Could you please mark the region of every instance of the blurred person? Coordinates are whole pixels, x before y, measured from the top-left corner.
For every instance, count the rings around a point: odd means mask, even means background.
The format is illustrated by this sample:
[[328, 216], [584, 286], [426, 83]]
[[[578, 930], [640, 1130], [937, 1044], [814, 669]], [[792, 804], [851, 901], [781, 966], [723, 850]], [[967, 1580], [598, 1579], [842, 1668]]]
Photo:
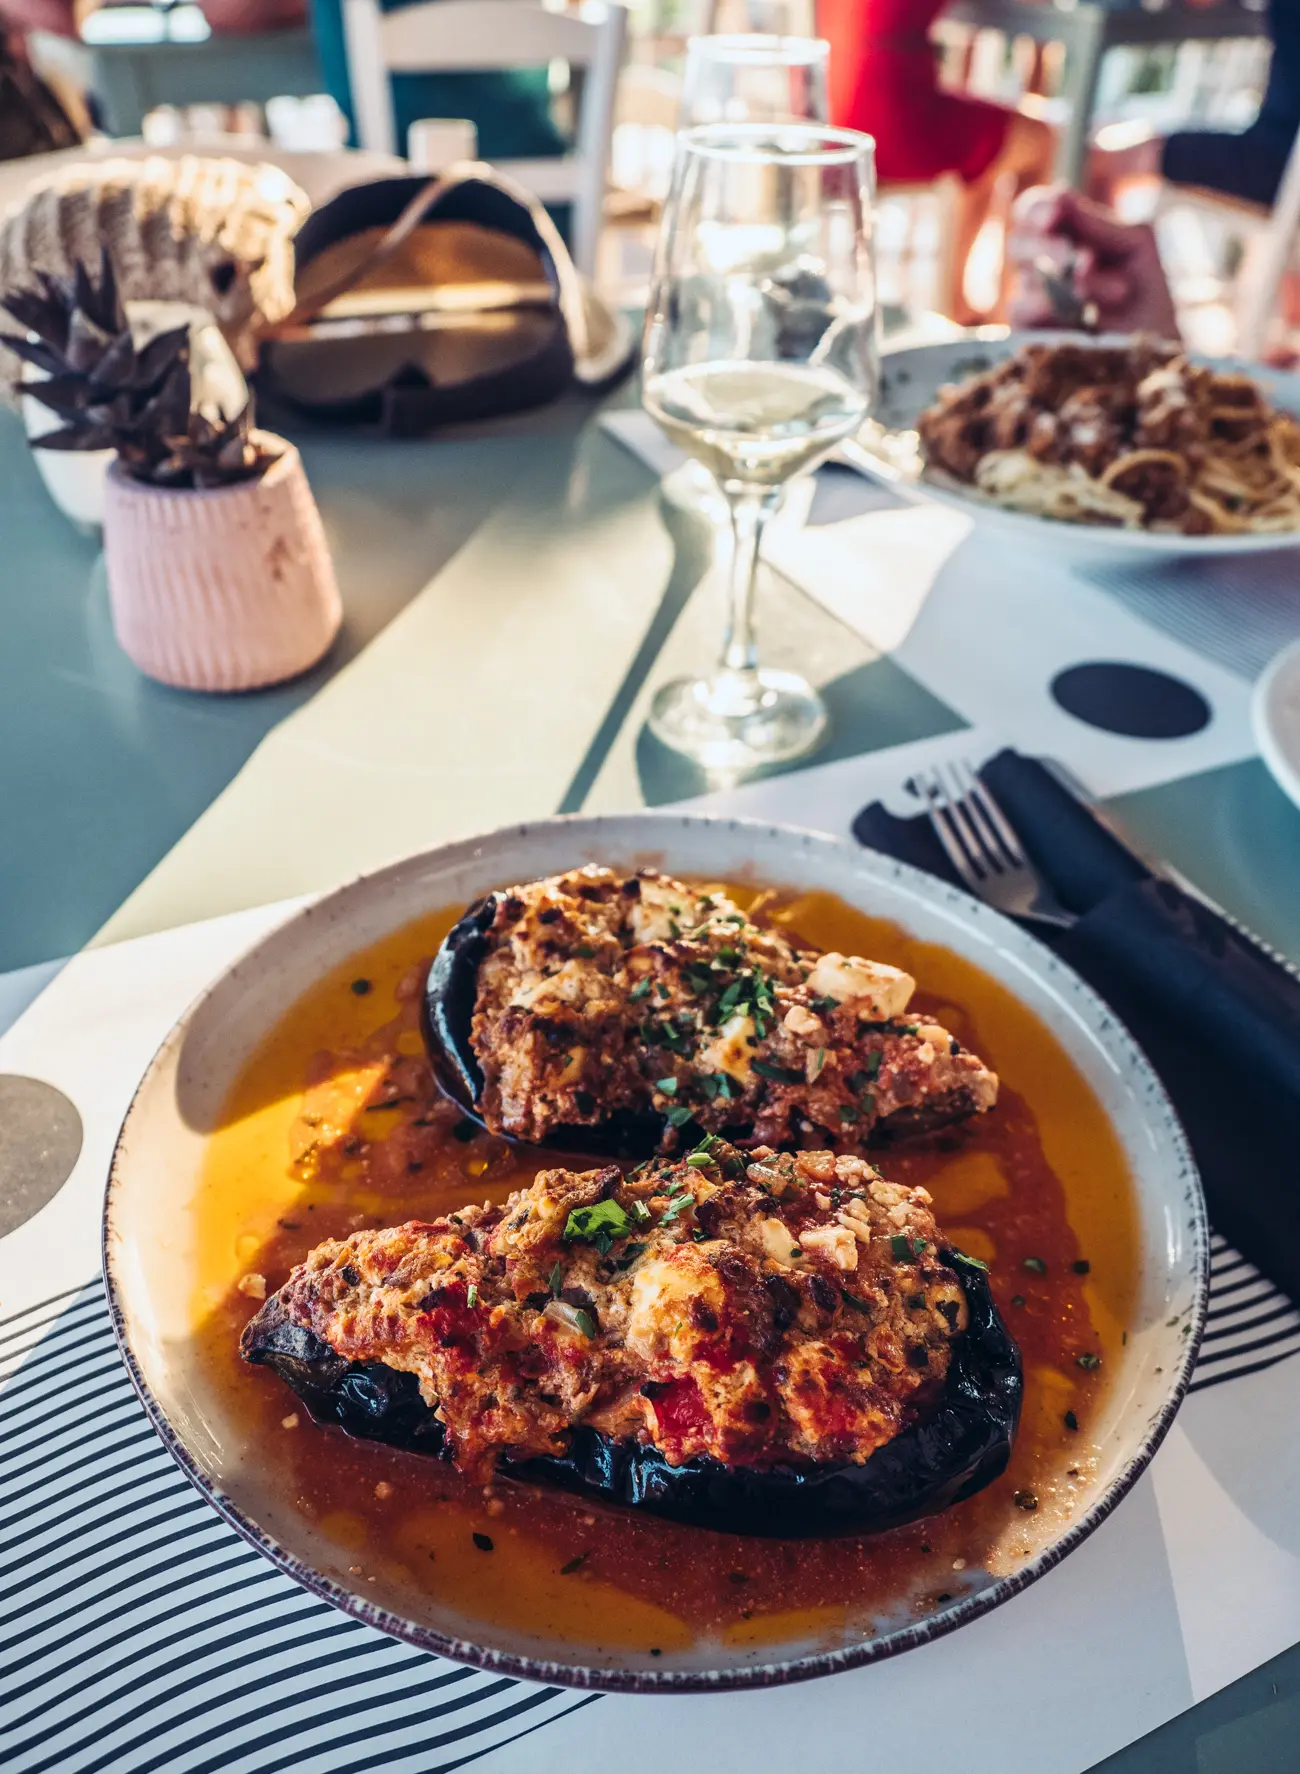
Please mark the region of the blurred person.
[[[1004, 223], [1016, 192], [1049, 179], [1055, 150], [1055, 134], [1045, 122], [1023, 111], [939, 87], [937, 52], [927, 35], [947, 0], [817, 0], [818, 29], [830, 42], [830, 105], [832, 122], [868, 133], [875, 138], [877, 174], [882, 183], [931, 183], [945, 174], [955, 174], [963, 183], [954, 246], [956, 264], [963, 269], [982, 227], [991, 216]], [[956, 318], [967, 323], [981, 317], [960, 294]]]
[[1007, 255], [1012, 277], [1009, 323], [1016, 328], [1057, 328], [1071, 324], [1052, 299], [1049, 272], [1069, 287], [1081, 308], [1090, 306], [1093, 329], [1100, 332], [1146, 332], [1162, 339], [1178, 340], [1179, 330], [1172, 297], [1159, 256], [1155, 234], [1149, 224], [1122, 222], [1112, 211], [1065, 186], [1031, 189], [1022, 195], [1013, 209]]
[[[1165, 138], [1143, 127], [1120, 125], [1101, 131], [1089, 165], [1089, 189], [1093, 194], [1114, 200], [1133, 181], [1160, 177], [1172, 184], [1208, 190], [1266, 207], [1273, 204], [1300, 125], [1300, 4], [1295, 0], [1268, 0], [1267, 21], [1273, 48], [1266, 86], [1257, 119], [1243, 131], [1209, 130], [1176, 131]], [[1123, 145], [1108, 148], [1108, 138]]]
[[32, 30], [70, 37], [77, 35], [73, 0], [0, 0], [0, 161], [77, 145], [86, 135], [90, 121], [79, 93], [64, 92], [35, 71], [26, 53], [25, 38]]

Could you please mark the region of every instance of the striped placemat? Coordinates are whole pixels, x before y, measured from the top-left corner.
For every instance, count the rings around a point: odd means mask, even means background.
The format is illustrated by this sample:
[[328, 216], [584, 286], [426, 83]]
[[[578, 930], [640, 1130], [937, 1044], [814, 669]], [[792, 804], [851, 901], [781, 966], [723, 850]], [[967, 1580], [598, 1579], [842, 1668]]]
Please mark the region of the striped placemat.
[[[248, 1547], [191, 1487], [157, 1440], [119, 1361], [102, 1283], [99, 1279], [0, 1323], [0, 1522], [0, 1669], [0, 1765], [10, 1774], [360, 1774], [448, 1774], [599, 1698], [464, 1669], [380, 1634], [317, 1600]], [[1219, 1385], [1300, 1354], [1300, 1311], [1224, 1240], [1214, 1238], [1210, 1322], [1191, 1390]]]
[[157, 1770], [202, 1774], [356, 1774], [447, 1774], [599, 1697], [480, 1673], [414, 1649], [345, 1616], [294, 1583], [244, 1542], [191, 1487], [152, 1430], [120, 1363], [101, 1279], [0, 1323], [0, 1447], [0, 1765], [10, 1774], [147, 1774]]

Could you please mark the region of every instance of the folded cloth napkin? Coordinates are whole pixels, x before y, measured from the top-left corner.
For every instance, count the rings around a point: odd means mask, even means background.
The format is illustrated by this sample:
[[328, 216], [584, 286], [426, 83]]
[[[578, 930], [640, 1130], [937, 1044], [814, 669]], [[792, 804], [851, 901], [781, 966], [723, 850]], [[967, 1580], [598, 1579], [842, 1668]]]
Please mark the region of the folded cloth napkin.
[[[1300, 1294], [1300, 977], [1216, 912], [1146, 867], [1039, 761], [1004, 749], [979, 772], [1047, 882], [1079, 922], [1064, 931], [1030, 923], [1026, 926], [1095, 987], [1143, 1047], [1168, 1091], [1192, 1143], [1215, 1228], [1296, 1301]], [[852, 829], [859, 841], [960, 885], [924, 813], [900, 819], [875, 802], [859, 812]]]

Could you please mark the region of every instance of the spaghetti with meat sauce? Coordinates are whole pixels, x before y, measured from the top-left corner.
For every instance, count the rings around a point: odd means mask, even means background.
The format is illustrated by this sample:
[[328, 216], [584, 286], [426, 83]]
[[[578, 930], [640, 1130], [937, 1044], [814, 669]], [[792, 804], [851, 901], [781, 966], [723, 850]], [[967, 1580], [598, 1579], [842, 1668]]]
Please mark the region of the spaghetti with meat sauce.
[[930, 473], [953, 480], [1006, 509], [1067, 522], [1190, 535], [1278, 533], [1300, 530], [1300, 422], [1272, 407], [1257, 384], [1245, 374], [1193, 364], [1179, 347], [1139, 338], [1123, 347], [1070, 343], [1024, 345], [1003, 363], [944, 390], [917, 422]]

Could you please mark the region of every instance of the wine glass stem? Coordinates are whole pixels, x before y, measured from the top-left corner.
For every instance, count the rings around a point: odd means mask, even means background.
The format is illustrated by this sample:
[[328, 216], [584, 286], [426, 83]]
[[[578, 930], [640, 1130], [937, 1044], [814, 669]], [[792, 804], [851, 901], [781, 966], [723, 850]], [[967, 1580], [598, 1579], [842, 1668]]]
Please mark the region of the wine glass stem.
[[732, 530], [732, 546], [729, 574], [727, 626], [720, 666], [725, 676], [753, 681], [757, 670], [757, 646], [753, 616], [753, 604], [761, 542], [766, 523], [779, 497], [776, 493], [745, 490], [737, 493], [727, 491]]

